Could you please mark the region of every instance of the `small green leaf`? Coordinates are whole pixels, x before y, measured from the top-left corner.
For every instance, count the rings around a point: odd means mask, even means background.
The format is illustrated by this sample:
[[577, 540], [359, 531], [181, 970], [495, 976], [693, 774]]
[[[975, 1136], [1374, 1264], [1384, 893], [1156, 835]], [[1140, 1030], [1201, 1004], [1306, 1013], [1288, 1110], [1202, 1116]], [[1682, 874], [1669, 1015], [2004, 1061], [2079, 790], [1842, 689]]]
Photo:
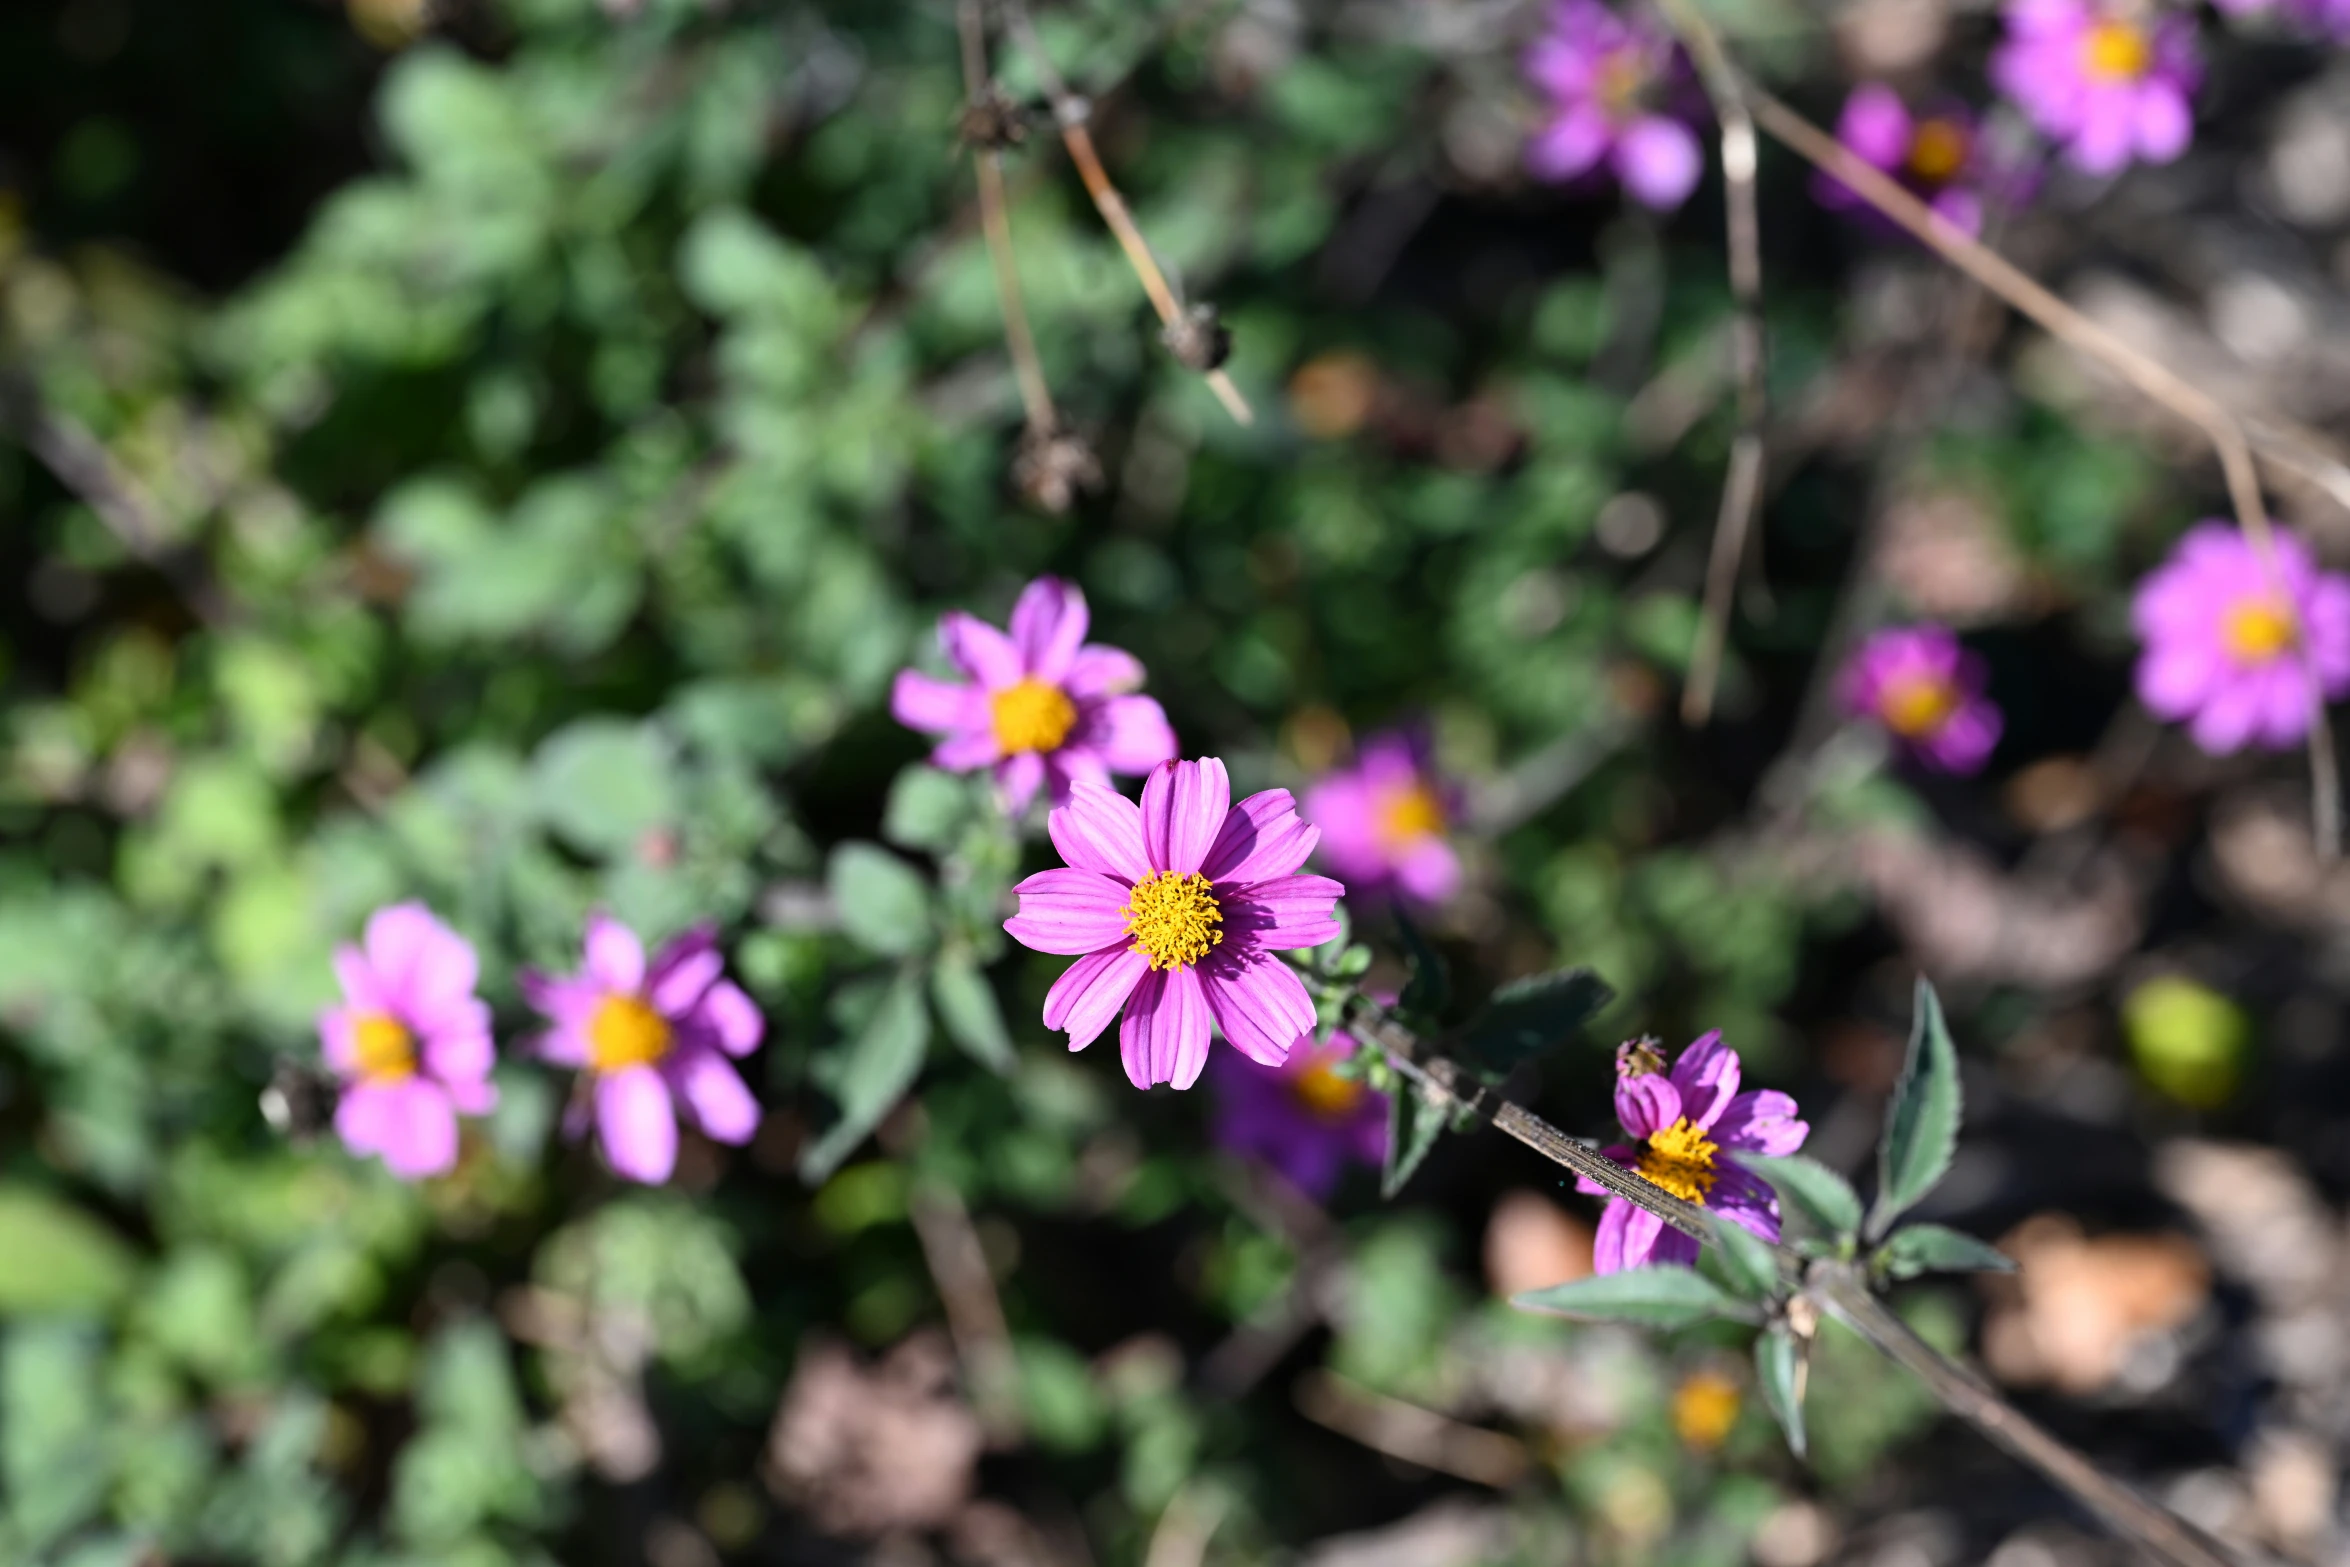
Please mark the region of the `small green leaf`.
[[973, 1059], [1000, 1075], [1009, 1075], [1016, 1066], [1016, 1058], [995, 992], [968, 952], [958, 949], [941, 954], [931, 972], [932, 1000], [949, 1037]]
[[889, 852], [871, 843], [853, 842], [841, 844], [832, 854], [827, 873], [827, 887], [844, 931], [866, 949], [887, 956], [906, 956], [925, 949], [932, 939], [928, 887], [918, 872]]
[[1339, 901], [1333, 908], [1333, 916], [1339, 927], [1338, 932], [1328, 941], [1311, 949], [1304, 955], [1313, 972], [1326, 975], [1334, 973], [1352, 944], [1351, 918], [1344, 901]]
[[1767, 1301], [1776, 1293], [1781, 1280], [1773, 1246], [1746, 1228], [1718, 1215], [1709, 1215], [1712, 1244], [1716, 1247], [1725, 1280], [1738, 1295], [1748, 1300]]
[[1405, 1083], [1390, 1096], [1387, 1153], [1381, 1181], [1382, 1198], [1393, 1199], [1425, 1160], [1450, 1118], [1444, 1108], [1430, 1103], [1418, 1085]]
[[1615, 998], [1612, 989], [1589, 970], [1578, 968], [1542, 974], [1510, 983], [1496, 991], [1484, 1011], [1461, 1032], [1458, 1054], [1464, 1061], [1495, 1078], [1564, 1042]]
[[77, 1206], [30, 1186], [0, 1185], [0, 1275], [0, 1317], [99, 1314], [121, 1301], [130, 1289], [139, 1270], [131, 1247], [111, 1228]]
[[1734, 1161], [1770, 1183], [1779, 1197], [1791, 1234], [1842, 1243], [1858, 1231], [1862, 1217], [1861, 1200], [1842, 1175], [1802, 1155], [1774, 1156], [1732, 1153]]
[[1409, 969], [1409, 978], [1397, 1001], [1398, 1010], [1409, 1017], [1432, 1018], [1444, 1012], [1450, 1000], [1449, 979], [1442, 959], [1429, 944], [1415, 922], [1399, 910], [1395, 916], [1400, 939]]
[[1751, 1310], [1692, 1268], [1670, 1264], [1645, 1266], [1578, 1280], [1514, 1296], [1512, 1304], [1524, 1309], [1584, 1320], [1621, 1322], [1663, 1329], [1676, 1329], [1714, 1318], [1750, 1318]]
[[1953, 1156], [1962, 1113], [1961, 1086], [1955, 1049], [1934, 987], [1921, 977], [1917, 984], [1915, 1014], [1905, 1064], [1894, 1091], [1880, 1145], [1878, 1190], [1865, 1233], [1871, 1241], [1881, 1238], [1897, 1218], [1924, 1197], [1946, 1173]]
[[972, 796], [964, 782], [937, 769], [917, 765], [900, 772], [891, 786], [884, 812], [882, 836], [890, 842], [909, 848], [940, 850], [950, 845], [972, 817]]
[[929, 1012], [924, 1004], [917, 976], [906, 972], [891, 982], [862, 1031], [850, 1045], [836, 1084], [842, 1118], [803, 1153], [798, 1170], [802, 1179], [812, 1185], [822, 1181], [880, 1123], [918, 1076], [929, 1039]]
[[1888, 1279], [1908, 1279], [1927, 1272], [2014, 1271], [2017, 1264], [2007, 1255], [1970, 1235], [1935, 1224], [1914, 1224], [1896, 1231], [1875, 1254], [1871, 1267]]
[[1780, 1424], [1792, 1452], [1800, 1459], [1806, 1452], [1803, 1405], [1807, 1366], [1803, 1346], [1785, 1324], [1775, 1324], [1756, 1340], [1755, 1350], [1758, 1384], [1765, 1403]]
[[607, 718], [588, 718], [575, 722], [546, 739], [532, 759], [532, 791], [540, 816], [565, 842], [584, 853], [609, 858], [633, 849], [646, 833], [675, 821], [679, 806], [679, 786], [669, 748], [657, 732], [648, 726]]

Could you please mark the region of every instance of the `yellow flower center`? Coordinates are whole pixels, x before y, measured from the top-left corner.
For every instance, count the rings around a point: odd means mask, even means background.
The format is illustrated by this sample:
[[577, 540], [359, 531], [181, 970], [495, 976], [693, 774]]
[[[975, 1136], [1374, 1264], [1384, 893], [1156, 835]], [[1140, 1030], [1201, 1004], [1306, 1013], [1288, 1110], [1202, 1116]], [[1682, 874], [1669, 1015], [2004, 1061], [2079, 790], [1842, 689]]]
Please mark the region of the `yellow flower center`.
[[1597, 95], [1603, 108], [1612, 114], [1621, 115], [1636, 107], [1647, 86], [1648, 74], [1636, 52], [1627, 50], [1609, 56], [1600, 67], [1597, 86]]
[[595, 1071], [607, 1073], [658, 1062], [666, 1055], [671, 1041], [670, 1024], [644, 1000], [635, 996], [612, 994], [603, 998], [588, 1025], [591, 1065]]
[[1057, 686], [1032, 678], [1026, 678], [992, 695], [991, 722], [999, 747], [1008, 755], [1029, 752], [1052, 752], [1060, 747], [1079, 717], [1074, 702]]
[[1720, 1446], [1734, 1425], [1742, 1402], [1738, 1385], [1716, 1372], [1697, 1372], [1684, 1379], [1675, 1392], [1670, 1411], [1675, 1434], [1690, 1448], [1709, 1453]]
[[1291, 1088], [1298, 1100], [1314, 1115], [1330, 1120], [1341, 1120], [1353, 1112], [1367, 1091], [1361, 1082], [1341, 1076], [1334, 1070], [1332, 1062], [1325, 1060], [1315, 1063], [1292, 1079]]
[[1685, 1200], [1702, 1203], [1718, 1177], [1713, 1165], [1719, 1147], [1685, 1117], [1650, 1137], [1635, 1169], [1645, 1180]]
[[1375, 832], [1381, 844], [1391, 852], [1407, 848], [1423, 839], [1440, 834], [1447, 824], [1442, 803], [1435, 793], [1423, 784], [1416, 783], [1389, 793], [1380, 801], [1375, 817]]
[[1169, 969], [1195, 964], [1222, 941], [1221, 912], [1208, 879], [1199, 873], [1158, 872], [1135, 884], [1122, 911], [1127, 917], [1127, 931], [1135, 938], [1130, 950], [1148, 956], [1152, 969]]
[[2223, 620], [2222, 639], [2228, 653], [2241, 665], [2258, 665], [2270, 661], [2292, 644], [2293, 623], [2281, 605], [2270, 599], [2255, 598], [2240, 602], [2229, 609]]
[[1960, 694], [1951, 682], [1938, 676], [1911, 674], [1889, 679], [1879, 697], [1879, 712], [1888, 729], [1908, 740], [1932, 734], [1943, 726], [1960, 705]]
[[1920, 180], [1936, 184], [1952, 178], [1966, 162], [1969, 140], [1963, 127], [1951, 120], [1936, 118], [1920, 122], [1914, 130], [1907, 158], [1909, 169]]
[[2144, 75], [2152, 63], [2152, 49], [2145, 32], [2133, 23], [2117, 20], [2106, 20], [2093, 25], [2083, 45], [2085, 69], [2093, 79], [2109, 82], [2134, 81]]
[[412, 1037], [406, 1027], [391, 1017], [371, 1012], [360, 1017], [352, 1026], [352, 1048], [359, 1077], [372, 1081], [398, 1081], [412, 1076], [416, 1069], [416, 1055]]

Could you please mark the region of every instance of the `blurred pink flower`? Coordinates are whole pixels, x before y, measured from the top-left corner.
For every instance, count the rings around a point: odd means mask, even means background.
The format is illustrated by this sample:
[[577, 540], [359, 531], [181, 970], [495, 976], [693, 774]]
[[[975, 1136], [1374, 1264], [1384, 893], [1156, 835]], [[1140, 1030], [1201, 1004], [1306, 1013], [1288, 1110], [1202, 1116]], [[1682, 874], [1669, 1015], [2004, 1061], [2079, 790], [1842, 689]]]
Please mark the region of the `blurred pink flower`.
[[1306, 809], [1321, 831], [1320, 857], [1359, 894], [1376, 895], [1398, 890], [1414, 900], [1429, 904], [1445, 902], [1457, 889], [1461, 872], [1459, 858], [1444, 836], [1451, 811], [1447, 793], [1436, 780], [1425, 740], [1413, 732], [1389, 732], [1370, 736], [1362, 745], [1354, 765], [1323, 778], [1308, 789]]
[[1687, 199], [1702, 173], [1703, 154], [1692, 130], [1660, 102], [1678, 81], [1676, 48], [1658, 29], [1617, 16], [1598, 0], [1555, 0], [1548, 30], [1532, 45], [1525, 59], [1526, 74], [1550, 99], [1549, 120], [1527, 145], [1527, 165], [1537, 176], [1556, 181], [1576, 180], [1607, 162], [1625, 189], [1653, 210], [1672, 210]]
[[569, 977], [528, 971], [521, 977], [525, 998], [554, 1025], [539, 1041], [539, 1054], [548, 1061], [585, 1070], [593, 1080], [592, 1116], [612, 1169], [639, 1183], [660, 1183], [672, 1173], [676, 1157], [678, 1101], [708, 1137], [735, 1146], [749, 1142], [761, 1120], [760, 1108], [729, 1059], [747, 1056], [764, 1037], [764, 1019], [747, 994], [723, 976], [723, 961], [707, 926], [676, 937], [648, 963], [643, 943], [630, 928], [598, 913], [587, 921], [582, 972]]
[[1262, 1065], [1235, 1052], [1217, 1056], [1208, 1077], [1218, 1099], [1211, 1132], [1218, 1145], [1264, 1162], [1312, 1197], [1327, 1196], [1349, 1161], [1381, 1164], [1387, 1149], [1388, 1100], [1359, 1080], [1341, 1076], [1332, 1068], [1356, 1054], [1357, 1042], [1349, 1033], [1337, 1032], [1325, 1046], [1295, 1050], [1281, 1065]]
[[1990, 80], [2020, 107], [2040, 131], [2062, 144], [2069, 160], [2094, 175], [2116, 174], [2135, 159], [2164, 164], [2181, 155], [2193, 137], [2191, 98], [2202, 75], [2192, 18], [2184, 14], [2154, 15], [2107, 0], [2009, 0], [2005, 8], [2008, 37], [1990, 58]]
[[[1922, 117], [1913, 115], [1898, 93], [1883, 84], [1869, 83], [1853, 89], [1838, 121], [1837, 137], [1865, 162], [1887, 174], [1930, 205], [1942, 217], [1971, 236], [1980, 229], [1983, 205], [1981, 194], [1982, 156], [1975, 116], [1960, 104], [1945, 105]], [[1843, 182], [1823, 173], [1815, 179], [1814, 191], [1821, 203], [1839, 210], [1866, 209], [1863, 199]]]
[[[2136, 670], [2137, 691], [2150, 712], [2167, 721], [2187, 721], [2194, 743], [2210, 754], [2229, 754], [2251, 743], [2279, 750], [2298, 745], [2307, 733], [2310, 719], [2307, 666], [2294, 653], [2294, 619], [2298, 621], [2327, 698], [2350, 693], [2350, 577], [2318, 570], [2305, 544], [2288, 533], [2275, 535], [2277, 578], [2272, 579], [2249, 542], [2231, 524], [2209, 519], [2185, 534], [2166, 562], [2139, 585], [2132, 616], [2144, 649]], [[2291, 603], [2280, 602], [2276, 585], [2280, 579]]]
[[[1738, 1091], [1743, 1068], [1736, 1052], [1723, 1044], [1718, 1030], [1692, 1041], [1666, 1075], [1661, 1048], [1648, 1041], [1628, 1043], [1619, 1048], [1615, 1100], [1619, 1120], [1634, 1143], [1604, 1148], [1603, 1153], [1667, 1192], [1714, 1211], [1764, 1239], [1776, 1242], [1780, 1233], [1778, 1202], [1769, 1184], [1720, 1156], [1741, 1151], [1773, 1156], [1791, 1154], [1801, 1147], [1809, 1131], [1790, 1095], [1770, 1090]], [[1653, 1263], [1694, 1263], [1700, 1242], [1620, 1197], [1609, 1197], [1594, 1244], [1594, 1271], [1605, 1274]], [[1588, 1195], [1607, 1195], [1604, 1186], [1579, 1176], [1576, 1188]]]
[[1988, 759], [2004, 727], [2000, 710], [1982, 695], [1985, 676], [1980, 660], [1962, 647], [1954, 633], [1942, 626], [1886, 628], [1870, 634], [1848, 663], [1841, 679], [1841, 697], [1847, 713], [1877, 721], [1920, 761], [1939, 771], [1963, 774], [1977, 772]]
[[394, 1175], [411, 1180], [452, 1169], [458, 1153], [457, 1114], [482, 1115], [495, 1108], [497, 1093], [488, 1078], [494, 1062], [489, 1009], [474, 993], [479, 964], [473, 947], [417, 902], [380, 908], [368, 920], [361, 946], [339, 946], [332, 959], [345, 1001], [322, 1012], [318, 1025], [326, 1062], [345, 1084], [335, 1115], [336, 1131], [353, 1154], [380, 1156]]
[[1139, 1088], [1170, 1081], [1180, 1090], [1195, 1083], [1207, 1060], [1211, 1019], [1233, 1048], [1263, 1064], [1278, 1065], [1315, 1026], [1315, 1009], [1298, 975], [1272, 953], [1318, 945], [1340, 933], [1332, 908], [1345, 889], [1331, 878], [1298, 874], [1320, 835], [1297, 815], [1288, 790], [1266, 790], [1233, 805], [1221, 760], [1165, 762], [1150, 772], [1139, 807], [1103, 786], [1080, 780], [1048, 821], [1049, 834], [1068, 866], [1038, 873], [1019, 883], [1020, 909], [1004, 928], [1024, 945], [1041, 952], [1079, 956], [1046, 995], [1044, 1026], [1068, 1032], [1072, 1051], [1093, 1042], [1123, 1010], [1120, 1050], [1129, 1079]]
[[1158, 701], [1134, 693], [1145, 679], [1141, 664], [1124, 650], [1084, 642], [1090, 616], [1080, 589], [1047, 576], [1028, 583], [1013, 610], [1009, 634], [959, 611], [942, 616], [937, 633], [945, 655], [971, 683], [940, 680], [911, 669], [899, 672], [892, 691], [892, 713], [908, 727], [945, 736], [930, 756], [935, 766], [960, 773], [991, 766], [1006, 810], [1021, 813], [1043, 783], [1053, 804], [1063, 803], [1074, 780], [1108, 784], [1111, 772], [1139, 774], [1176, 755], [1176, 740]]

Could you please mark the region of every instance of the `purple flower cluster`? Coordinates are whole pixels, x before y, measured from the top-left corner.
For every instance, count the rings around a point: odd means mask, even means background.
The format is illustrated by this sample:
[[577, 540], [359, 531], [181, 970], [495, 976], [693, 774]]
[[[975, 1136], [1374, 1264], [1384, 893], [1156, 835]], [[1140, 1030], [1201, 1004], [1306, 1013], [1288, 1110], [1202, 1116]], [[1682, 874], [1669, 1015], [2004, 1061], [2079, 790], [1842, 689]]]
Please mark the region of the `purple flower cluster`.
[[2305, 544], [2289, 533], [2275, 536], [2273, 574], [2247, 539], [2231, 524], [2209, 519], [2185, 534], [2166, 563], [2139, 584], [2132, 617], [2145, 648], [2136, 670], [2137, 691], [2148, 710], [2163, 720], [2188, 723], [2190, 737], [2204, 751], [2222, 756], [2252, 745], [2282, 749], [2304, 740], [2311, 724], [2311, 671], [2329, 701], [2350, 692], [2350, 577], [2318, 570]]
[[1353, 766], [1323, 778], [1308, 791], [1306, 807], [1321, 832], [1320, 857], [1357, 894], [1375, 896], [1396, 894], [1422, 904], [1443, 903], [1458, 889], [1462, 866], [1445, 833], [1457, 803], [1436, 776], [1425, 739], [1417, 733], [1391, 732], [1372, 736], [1363, 743]]
[[[1976, 117], [1960, 103], [1941, 104], [1925, 114], [1914, 114], [1898, 93], [1879, 83], [1857, 87], [1848, 97], [1837, 126], [1838, 139], [1871, 166], [1894, 178], [1949, 222], [1971, 236], [1982, 224], [1985, 163]], [[1843, 182], [1822, 173], [1815, 183], [1815, 194], [1824, 205], [1846, 212], [1866, 208], [1862, 198]]]
[[1386, 1097], [1334, 1069], [1354, 1055], [1358, 1044], [1351, 1034], [1338, 1032], [1324, 1046], [1299, 1048], [1278, 1066], [1260, 1063], [1235, 1051], [1216, 1056], [1207, 1075], [1217, 1098], [1211, 1129], [1218, 1145], [1271, 1166], [1309, 1197], [1327, 1197], [1349, 1163], [1381, 1164], [1387, 1152], [1388, 1108]]
[[2005, 12], [2008, 36], [1989, 62], [1991, 80], [2045, 135], [2061, 144], [2070, 162], [2091, 175], [2112, 175], [2136, 161], [2166, 163], [2178, 157], [2190, 142], [2193, 126], [2191, 99], [2202, 75], [2192, 18], [2180, 13], [2158, 14], [2110, 0], [2009, 0]]
[[1846, 713], [1879, 723], [1911, 755], [1926, 766], [1943, 772], [1967, 774], [1981, 770], [1996, 745], [2004, 725], [2000, 710], [1984, 697], [1985, 672], [1979, 658], [1966, 651], [1948, 628], [1926, 625], [1880, 630], [1868, 636], [1843, 671], [1840, 693]]
[[1549, 101], [1546, 123], [1527, 146], [1527, 165], [1539, 177], [1560, 182], [1583, 178], [1605, 165], [1632, 196], [1655, 210], [1672, 210], [1686, 201], [1702, 173], [1703, 153], [1677, 102], [1685, 80], [1674, 43], [1653, 25], [1619, 16], [1597, 0], [1554, 0], [1547, 30], [1528, 51], [1524, 63], [1527, 76]]

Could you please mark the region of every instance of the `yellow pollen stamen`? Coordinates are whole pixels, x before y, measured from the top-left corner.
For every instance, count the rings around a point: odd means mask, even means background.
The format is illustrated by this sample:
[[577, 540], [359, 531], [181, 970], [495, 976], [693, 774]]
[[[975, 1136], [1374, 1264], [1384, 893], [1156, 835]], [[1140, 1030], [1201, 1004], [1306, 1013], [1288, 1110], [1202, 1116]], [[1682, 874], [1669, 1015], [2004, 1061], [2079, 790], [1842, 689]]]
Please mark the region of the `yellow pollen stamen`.
[[391, 1017], [371, 1012], [357, 1019], [351, 1030], [352, 1050], [358, 1075], [369, 1081], [401, 1080], [412, 1076], [416, 1069], [416, 1055], [413, 1040], [406, 1027]]
[[2134, 81], [2143, 76], [2152, 64], [2152, 49], [2145, 32], [2133, 23], [2117, 20], [2106, 20], [2093, 25], [2083, 45], [2085, 70], [2093, 79], [2109, 82]]
[[1914, 130], [1907, 158], [1909, 169], [1918, 179], [1931, 183], [1946, 181], [1958, 172], [1967, 160], [1968, 139], [1964, 128], [1951, 120], [1935, 118], [1920, 122]]
[[1961, 695], [1949, 680], [1932, 675], [1910, 674], [1889, 679], [1879, 696], [1879, 713], [1888, 728], [1905, 739], [1917, 739], [1938, 731], [1961, 705]]
[[667, 1054], [671, 1041], [670, 1024], [644, 1000], [636, 996], [613, 994], [603, 997], [588, 1025], [591, 1065], [597, 1072], [611, 1072], [658, 1062]]
[[2260, 665], [2271, 661], [2291, 645], [2293, 638], [2293, 623], [2281, 606], [2266, 598], [2254, 598], [2237, 603], [2226, 612], [2222, 626], [2222, 639], [2228, 653], [2241, 665]]
[[1176, 968], [1195, 964], [1222, 941], [1220, 908], [1205, 875], [1158, 872], [1135, 884], [1122, 911], [1127, 917], [1126, 931], [1135, 938], [1130, 950], [1147, 956], [1153, 969]]
[[1079, 717], [1074, 703], [1058, 686], [1032, 678], [1025, 678], [991, 696], [991, 724], [999, 746], [1007, 755], [1029, 752], [1049, 753], [1060, 748]]
[[1320, 1061], [1301, 1072], [1291, 1081], [1292, 1091], [1300, 1102], [1316, 1116], [1330, 1120], [1339, 1120], [1352, 1113], [1361, 1101], [1366, 1091], [1361, 1082], [1339, 1076], [1329, 1061]]
[[1651, 1183], [1684, 1200], [1702, 1203], [1718, 1177], [1713, 1165], [1719, 1147], [1685, 1117], [1650, 1137], [1636, 1167], [1638, 1174]]
[[1384, 795], [1376, 809], [1374, 831], [1382, 846], [1393, 852], [1408, 848], [1422, 840], [1442, 833], [1446, 825], [1446, 817], [1441, 800], [1424, 784], [1414, 784]]

